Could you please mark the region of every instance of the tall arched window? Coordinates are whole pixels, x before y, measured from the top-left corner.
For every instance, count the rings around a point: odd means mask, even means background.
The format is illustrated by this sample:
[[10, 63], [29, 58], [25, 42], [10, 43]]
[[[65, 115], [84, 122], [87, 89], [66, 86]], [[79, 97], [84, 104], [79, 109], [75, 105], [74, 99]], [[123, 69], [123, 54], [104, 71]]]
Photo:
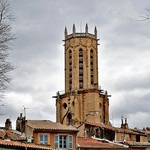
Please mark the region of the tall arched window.
[[93, 84], [93, 50], [91, 50], [90, 53], [90, 65], [91, 77], [91, 84]]
[[83, 89], [83, 51], [81, 48], [79, 51], [79, 88], [82, 89]]
[[72, 88], [72, 51], [70, 49], [69, 54], [69, 90], [73, 89]]

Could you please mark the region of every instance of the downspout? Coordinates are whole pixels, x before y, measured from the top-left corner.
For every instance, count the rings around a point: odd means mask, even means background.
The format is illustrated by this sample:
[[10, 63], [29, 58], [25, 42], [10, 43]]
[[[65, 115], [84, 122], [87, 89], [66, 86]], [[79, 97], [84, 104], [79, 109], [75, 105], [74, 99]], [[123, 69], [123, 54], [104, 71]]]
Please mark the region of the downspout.
[[116, 134], [117, 134], [115, 130], [115, 143], [116, 141]]
[[76, 136], [76, 150], [77, 150], [77, 134]]

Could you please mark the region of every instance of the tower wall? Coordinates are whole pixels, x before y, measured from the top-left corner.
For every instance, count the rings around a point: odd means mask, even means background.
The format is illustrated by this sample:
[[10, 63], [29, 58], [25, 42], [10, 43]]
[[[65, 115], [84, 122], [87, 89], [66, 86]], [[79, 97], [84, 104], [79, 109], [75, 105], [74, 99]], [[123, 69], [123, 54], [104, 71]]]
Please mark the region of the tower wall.
[[78, 93], [72, 92], [74, 93], [68, 94], [60, 95], [59, 99], [62, 101], [58, 101], [58, 98], [57, 101], [57, 108], [59, 108], [57, 112], [57, 122], [68, 125], [68, 117], [67, 119], [68, 113], [70, 113], [72, 117], [71, 120], [72, 120], [71, 124], [78, 124], [83, 122], [86, 121], [86, 122], [99, 123], [103, 122], [103, 123], [107, 124], [109, 123], [109, 119], [108, 110], [109, 105], [106, 101], [105, 103], [105, 95], [100, 94], [100, 91], [98, 90], [88, 90], [84, 91], [78, 91]]
[[[91, 36], [88, 34], [87, 36], [83, 36], [85, 35], [81, 33], [76, 33], [74, 37], [73, 34], [69, 35], [66, 36], [65, 43], [65, 91], [67, 92], [75, 90], [84, 89], [98, 89], [98, 64], [97, 60], [98, 55], [97, 46], [97, 37], [96, 39], [95, 35]], [[79, 50], [82, 50], [83, 52], [83, 88], [80, 88], [79, 77], [80, 79], [80, 68], [81, 64], [80, 61], [80, 57]], [[92, 62], [93, 64], [93, 83], [91, 83], [91, 64]], [[91, 49], [93, 52], [93, 61], [91, 62], [90, 57], [91, 57], [90, 54]], [[70, 76], [70, 73], [72, 73], [72, 76]], [[71, 80], [72, 82], [72, 83], [70, 82]], [[71, 68], [71, 72], [70, 70]]]
[[64, 42], [65, 50], [65, 93], [61, 94], [58, 91], [56, 99], [57, 122], [68, 125], [70, 124], [74, 125], [78, 125], [83, 122], [102, 123], [109, 124], [109, 101], [107, 93], [102, 93], [102, 90], [98, 89], [98, 49], [97, 31], [95, 27], [95, 33], [93, 34], [88, 33], [88, 26], [86, 25], [85, 33], [76, 33], [75, 29], [75, 25], [73, 25], [73, 33], [68, 35], [66, 27], [65, 30], [65, 38]]

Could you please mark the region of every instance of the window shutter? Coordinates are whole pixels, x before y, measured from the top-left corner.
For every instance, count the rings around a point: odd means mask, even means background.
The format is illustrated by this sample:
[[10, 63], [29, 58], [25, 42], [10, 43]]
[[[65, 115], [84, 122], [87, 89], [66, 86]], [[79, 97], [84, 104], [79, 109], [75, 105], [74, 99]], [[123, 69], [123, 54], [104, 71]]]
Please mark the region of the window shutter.
[[59, 148], [59, 135], [55, 135], [54, 138], [54, 148]]
[[39, 136], [39, 144], [43, 144], [44, 139], [43, 141], [43, 135], [41, 133]]
[[73, 149], [73, 136], [72, 135], [68, 135], [68, 143], [69, 147], [67, 148], [72, 149]]
[[45, 143], [43, 144], [48, 144], [48, 136], [47, 133], [44, 137], [44, 141]]

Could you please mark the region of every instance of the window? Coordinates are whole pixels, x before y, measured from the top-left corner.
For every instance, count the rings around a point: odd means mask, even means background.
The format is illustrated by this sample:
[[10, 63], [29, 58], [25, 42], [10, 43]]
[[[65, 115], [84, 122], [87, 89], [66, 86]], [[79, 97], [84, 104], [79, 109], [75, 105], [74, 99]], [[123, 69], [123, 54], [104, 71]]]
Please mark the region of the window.
[[66, 108], [67, 110], [67, 104], [65, 103], [63, 105], [65, 110]]
[[91, 84], [93, 84], [93, 50], [91, 50], [90, 53], [90, 58], [91, 70]]
[[83, 51], [81, 48], [79, 51], [79, 88], [82, 89], [83, 89]]
[[40, 134], [39, 137], [39, 144], [48, 144], [48, 134]]
[[125, 141], [126, 138], [125, 135], [122, 135], [121, 137], [121, 141]]
[[72, 84], [72, 51], [70, 49], [69, 54], [69, 75], [70, 79], [68, 80], [70, 80], [69, 87], [70, 91], [71, 90]]
[[54, 148], [58, 148], [69, 149], [73, 149], [73, 136], [71, 135], [66, 136], [68, 135], [55, 135], [54, 138]]
[[136, 135], [136, 142], [140, 142], [140, 135]]

